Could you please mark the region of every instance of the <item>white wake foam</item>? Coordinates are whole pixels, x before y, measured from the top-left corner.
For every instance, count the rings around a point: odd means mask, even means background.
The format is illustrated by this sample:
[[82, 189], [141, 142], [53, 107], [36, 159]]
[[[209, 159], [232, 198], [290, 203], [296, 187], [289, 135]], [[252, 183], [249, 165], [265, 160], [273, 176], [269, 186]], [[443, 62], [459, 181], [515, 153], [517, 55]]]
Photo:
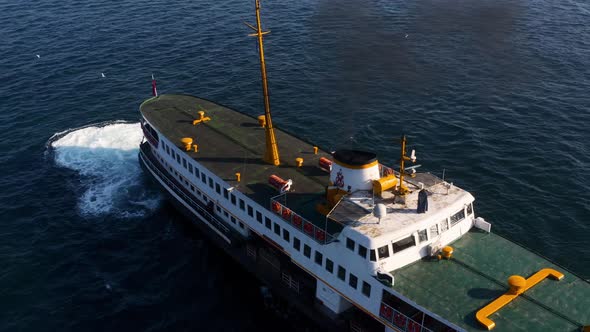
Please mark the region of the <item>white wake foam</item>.
[[80, 180], [84, 191], [78, 202], [79, 209], [82, 214], [98, 216], [99, 215], [110, 214], [122, 217], [140, 217], [156, 209], [160, 201], [160, 197], [156, 190], [146, 188], [137, 157], [138, 149], [143, 135], [139, 123], [122, 123], [118, 122], [100, 126], [90, 126], [62, 133], [50, 144], [54, 151], [56, 165], [77, 171], [81, 176]]

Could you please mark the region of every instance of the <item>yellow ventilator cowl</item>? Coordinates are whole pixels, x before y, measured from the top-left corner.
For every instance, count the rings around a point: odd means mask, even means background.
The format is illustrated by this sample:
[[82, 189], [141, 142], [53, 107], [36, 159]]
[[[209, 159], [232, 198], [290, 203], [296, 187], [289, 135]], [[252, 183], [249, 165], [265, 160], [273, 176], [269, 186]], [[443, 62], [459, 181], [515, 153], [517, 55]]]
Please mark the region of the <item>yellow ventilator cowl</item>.
[[303, 163], [304, 160], [302, 160], [304, 159], [299, 157], [295, 159], [296, 163], [297, 168], [298, 167], [302, 167]]
[[510, 293], [513, 294], [517, 295], [523, 293], [527, 283], [526, 279], [524, 277], [517, 275], [513, 275], [508, 278], [508, 283], [510, 287]]
[[261, 126], [259, 127], [265, 127], [266, 123], [265, 115], [261, 115], [257, 117], [259, 125]]
[[399, 180], [395, 177], [396, 176], [392, 174], [387, 176], [373, 181], [373, 190], [374, 194], [379, 195], [380, 195], [385, 191], [390, 189], [397, 185], [398, 181]]
[[450, 246], [444, 246], [442, 250], [442, 256], [446, 259], [450, 259], [452, 256], [454, 249]]
[[189, 137], [185, 137], [181, 139], [181, 142], [184, 144], [186, 152], [191, 150], [192, 142], [193, 144], [193, 139]]

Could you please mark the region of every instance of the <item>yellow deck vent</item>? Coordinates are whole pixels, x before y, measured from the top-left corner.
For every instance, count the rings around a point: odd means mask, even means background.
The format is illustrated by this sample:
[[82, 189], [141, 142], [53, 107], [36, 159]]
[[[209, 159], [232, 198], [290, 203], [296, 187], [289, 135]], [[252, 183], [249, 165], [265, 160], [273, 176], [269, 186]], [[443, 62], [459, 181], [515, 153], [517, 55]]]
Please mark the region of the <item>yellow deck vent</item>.
[[205, 112], [203, 111], [199, 111], [198, 114], [199, 114], [199, 118], [194, 120], [192, 123], [194, 125], [201, 123], [204, 123], [209, 121], [212, 119], [209, 117], [205, 116]]
[[550, 268], [546, 268], [537, 272], [527, 279], [517, 275], [514, 275], [508, 278], [508, 282], [510, 289], [505, 293], [481, 309], [476, 314], [476, 319], [489, 330], [493, 329], [495, 327], [495, 323], [490, 319], [488, 317], [496, 312], [526, 291], [540, 282], [549, 277], [556, 280], [560, 280], [565, 276], [560, 272]]
[[389, 175], [373, 181], [373, 191], [375, 195], [382, 195], [383, 192], [396, 186], [398, 182], [398, 179], [394, 176], [396, 175], [390, 174], [392, 175]]
[[297, 168], [302, 167], [304, 159], [299, 157], [295, 159], [296, 163], [296, 166], [299, 167]]
[[181, 139], [181, 142], [184, 144], [185, 148], [186, 151], [190, 151], [192, 149], [193, 139], [189, 137], [185, 137]]

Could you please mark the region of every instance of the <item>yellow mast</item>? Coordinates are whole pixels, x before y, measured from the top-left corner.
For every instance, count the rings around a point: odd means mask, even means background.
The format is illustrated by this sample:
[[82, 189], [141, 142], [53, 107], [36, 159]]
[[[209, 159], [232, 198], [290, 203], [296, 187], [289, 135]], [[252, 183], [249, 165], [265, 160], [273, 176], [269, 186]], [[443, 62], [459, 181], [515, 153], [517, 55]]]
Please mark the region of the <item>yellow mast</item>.
[[407, 142], [406, 135], [402, 135], [401, 142], [401, 154], [400, 163], [399, 184], [399, 188], [397, 193], [400, 195], [404, 195], [407, 193], [408, 189], [406, 185], [403, 182], [405, 170], [405, 161], [408, 161], [412, 159], [409, 159], [411, 158], [406, 156], [406, 144]]
[[265, 126], [266, 148], [263, 160], [270, 164], [277, 166], [280, 164], [278, 149], [271, 118], [269, 95], [268, 90], [266, 68], [264, 56], [263, 41], [263, 36], [271, 31], [262, 32], [260, 17], [260, 0], [255, 0], [256, 16], [256, 28], [246, 23], [246, 24], [257, 33], [253, 34], [249, 36], [256, 36], [258, 40], [258, 44], [263, 91], [265, 111]]

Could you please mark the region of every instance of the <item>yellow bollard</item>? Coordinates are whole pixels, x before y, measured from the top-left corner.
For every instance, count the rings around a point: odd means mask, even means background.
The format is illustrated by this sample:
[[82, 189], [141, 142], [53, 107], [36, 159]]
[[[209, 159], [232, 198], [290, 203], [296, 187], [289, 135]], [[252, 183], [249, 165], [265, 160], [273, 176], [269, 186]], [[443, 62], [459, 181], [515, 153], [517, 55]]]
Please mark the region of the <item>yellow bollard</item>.
[[444, 246], [442, 250], [442, 256], [446, 259], [450, 259], [452, 256], [453, 252], [453, 248], [450, 246]]
[[239, 173], [235, 173], [237, 183], [238, 182], [240, 182], [241, 178], [241, 174], [238, 172]]
[[193, 146], [194, 152], [198, 152], [198, 145], [197, 144], [193, 144]]
[[297, 168], [302, 167], [303, 163], [304, 160], [302, 160], [304, 159], [299, 157], [295, 159], [296, 163], [296, 166], [299, 167]]
[[318, 154], [318, 147], [316, 146], [313, 147], [314, 154]]
[[258, 115], [258, 119], [257, 117], [260, 127], [265, 127], [266, 123], [265, 115], [260, 115], [259, 117]]

